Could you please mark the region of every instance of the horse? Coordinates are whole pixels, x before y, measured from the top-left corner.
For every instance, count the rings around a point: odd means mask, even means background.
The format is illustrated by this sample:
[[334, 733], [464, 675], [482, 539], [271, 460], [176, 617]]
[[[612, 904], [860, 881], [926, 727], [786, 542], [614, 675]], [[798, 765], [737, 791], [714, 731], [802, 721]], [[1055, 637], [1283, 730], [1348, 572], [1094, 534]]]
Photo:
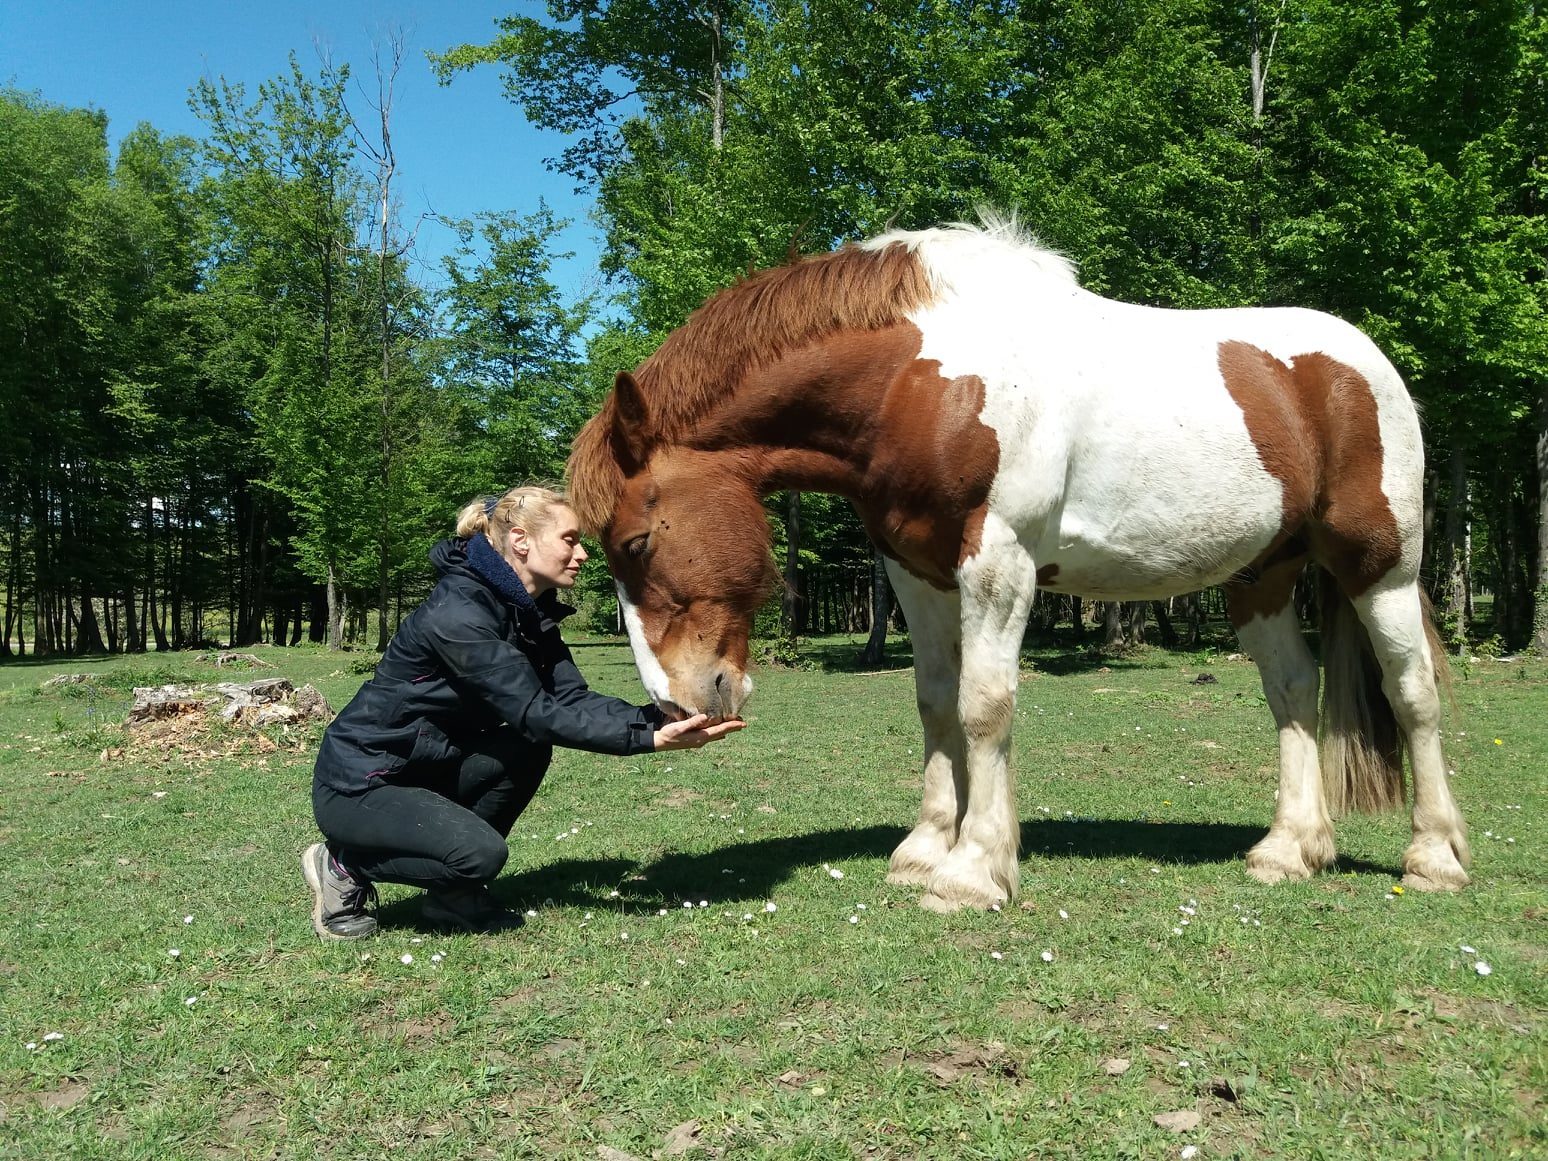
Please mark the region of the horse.
[[[1269, 832], [1245, 855], [1248, 874], [1264, 883], [1306, 879], [1335, 862], [1332, 815], [1404, 804], [1403, 750], [1412, 768], [1412, 839], [1403, 857], [1403, 883], [1418, 890], [1458, 890], [1468, 882], [1466, 826], [1449, 789], [1439, 730], [1441, 645], [1420, 587], [1423, 455], [1417, 411], [1396, 369], [1361, 331], [1327, 314], [1296, 308], [1172, 310], [1114, 302], [1081, 288], [1069, 260], [1037, 244], [1012, 218], [891, 233], [755, 273], [711, 296], [634, 371], [618, 373], [611, 392], [574, 441], [566, 475], [577, 518], [603, 545], [642, 682], [669, 714], [737, 715], [751, 690], [748, 666], [751, 619], [778, 581], [762, 497], [781, 488], [830, 492], [850, 499], [884, 559], [911, 636], [924, 741], [922, 808], [891, 857], [888, 881], [919, 886], [926, 909], [995, 908], [1015, 896], [1019, 882], [1019, 817], [1008, 759], [1023, 633], [1036, 588], [1106, 601], [1157, 599], [1222, 585], [1232, 626], [1257, 665], [1278, 732], [1278, 796]], [[1324, 692], [1319, 760], [1319, 667], [1303, 636], [1292, 593], [1309, 561], [1322, 567]]]

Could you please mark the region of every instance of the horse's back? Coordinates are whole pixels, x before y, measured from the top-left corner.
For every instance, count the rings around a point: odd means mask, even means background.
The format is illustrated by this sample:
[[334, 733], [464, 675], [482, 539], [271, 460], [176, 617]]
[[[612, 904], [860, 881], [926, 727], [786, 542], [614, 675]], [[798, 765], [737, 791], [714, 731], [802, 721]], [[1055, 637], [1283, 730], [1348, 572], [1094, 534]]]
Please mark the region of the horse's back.
[[1398, 374], [1359, 330], [1330, 315], [1294, 308], [1175, 311], [1117, 303], [1047, 277], [1030, 279], [1024, 293], [973, 293], [958, 276], [952, 295], [920, 316], [924, 358], [938, 359], [945, 376], [972, 376], [984, 382], [983, 422], [997, 433], [1000, 460], [989, 505], [1029, 544], [1049, 588], [1105, 599], [1164, 596], [1218, 583], [1233, 575], [1327, 498], [1334, 471], [1357, 470], [1362, 457], [1407, 541], [1422, 512], [1422, 457], [1416, 413]]

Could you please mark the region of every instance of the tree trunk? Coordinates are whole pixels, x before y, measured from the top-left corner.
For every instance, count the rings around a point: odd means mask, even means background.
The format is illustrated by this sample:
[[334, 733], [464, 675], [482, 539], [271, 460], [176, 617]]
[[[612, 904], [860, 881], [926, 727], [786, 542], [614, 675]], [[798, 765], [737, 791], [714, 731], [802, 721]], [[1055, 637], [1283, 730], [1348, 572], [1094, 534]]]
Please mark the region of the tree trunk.
[[1162, 645], [1168, 648], [1175, 648], [1180, 644], [1178, 635], [1172, 624], [1167, 607], [1168, 601], [1156, 600], [1150, 603], [1150, 607], [1156, 621], [1160, 634]]
[[186, 644], [184, 630], [184, 570], [182, 566], [181, 537], [179, 530], [174, 529], [170, 509], [163, 505], [163, 512], [167, 546], [170, 554], [166, 574], [169, 580], [170, 594], [168, 603], [171, 646], [173, 650], [182, 649]]
[[1532, 631], [1531, 648], [1540, 656], [1548, 656], [1548, 379], [1539, 388], [1538, 425], [1536, 458], [1538, 493], [1537, 498], [1537, 529], [1536, 574], [1534, 578]]
[[1144, 602], [1125, 602], [1124, 609], [1126, 614], [1128, 643], [1133, 646], [1144, 646], [1145, 638], [1148, 621], [1149, 606]]
[[801, 500], [800, 492], [792, 489], [787, 494], [787, 519], [786, 523], [787, 547], [784, 575], [784, 590], [782, 596], [782, 618], [784, 630], [789, 637], [794, 638], [801, 632], [800, 618], [801, 606], [799, 591], [799, 563]]
[[1109, 648], [1120, 648], [1125, 644], [1121, 616], [1121, 604], [1117, 602], [1099, 602], [1104, 628], [1104, 645]]
[[710, 95], [712, 147], [717, 154], [722, 150], [724, 134], [724, 78], [722, 28], [721, 13], [717, 10], [711, 12], [707, 18], [710, 35], [711, 61], [711, 90]]
[[1203, 605], [1202, 594], [1198, 592], [1188, 594], [1184, 599], [1187, 613], [1188, 635], [1188, 647], [1197, 648], [1201, 645], [1203, 636], [1204, 609]]
[[329, 650], [342, 650], [345, 612], [341, 589], [338, 584], [334, 566], [330, 561], [327, 572], [328, 643]]
[[21, 544], [21, 504], [17, 503], [13, 512], [10, 542], [11, 552], [6, 581], [6, 606], [3, 636], [0, 636], [0, 657], [9, 657], [11, 653], [11, 639], [13, 631], [20, 624], [21, 618], [19, 585], [22, 569]]
[[1467, 651], [1467, 607], [1469, 603], [1471, 513], [1467, 453], [1459, 443], [1453, 446], [1450, 462], [1450, 501], [1446, 513], [1442, 565], [1442, 593], [1441, 610], [1444, 621], [1448, 646], [1464, 656]]
[[51, 590], [49, 540], [48, 536], [49, 514], [44, 483], [39, 479], [34, 482], [32, 492], [34, 551], [33, 565], [34, 581], [33, 586], [35, 614], [34, 639], [34, 656], [47, 656], [55, 651], [54, 627], [50, 604]]
[[883, 557], [880, 551], [873, 547], [871, 598], [871, 627], [869, 639], [861, 654], [860, 663], [865, 666], [875, 667], [880, 665], [883, 659], [892, 600], [892, 596]]
[[393, 530], [396, 524], [390, 499], [394, 448], [391, 408], [393, 374], [392, 359], [392, 323], [389, 296], [389, 263], [394, 254], [390, 189], [397, 168], [390, 127], [395, 82], [403, 56], [402, 37], [393, 36], [390, 43], [391, 61], [385, 71], [379, 55], [376, 62], [380, 135], [380, 149], [368, 147], [376, 162], [378, 172], [379, 244], [377, 258], [381, 368], [379, 484], [382, 504], [378, 543], [379, 569], [378, 652], [386, 652], [389, 640], [388, 626], [391, 589], [390, 561]]
[[75, 652], [81, 655], [106, 653], [107, 650], [96, 614], [92, 597], [84, 592], [81, 597], [81, 613], [79, 618]]
[[328, 620], [331, 605], [326, 585], [312, 584], [311, 589], [310, 613], [308, 634], [310, 642], [317, 644], [324, 642], [327, 636]]

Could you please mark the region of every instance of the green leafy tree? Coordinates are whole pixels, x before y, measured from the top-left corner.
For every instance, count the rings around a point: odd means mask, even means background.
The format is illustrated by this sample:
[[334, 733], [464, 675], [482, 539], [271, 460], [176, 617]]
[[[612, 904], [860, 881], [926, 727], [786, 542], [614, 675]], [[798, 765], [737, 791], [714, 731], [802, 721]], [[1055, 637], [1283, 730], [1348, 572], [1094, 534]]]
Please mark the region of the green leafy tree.
[[487, 490], [521, 480], [556, 479], [561, 472], [569, 441], [600, 397], [586, 390], [579, 357], [581, 335], [590, 318], [590, 301], [566, 305], [551, 278], [554, 259], [553, 241], [564, 225], [545, 207], [526, 217], [505, 213], [486, 213], [475, 224], [463, 224], [461, 247], [443, 263], [447, 282], [442, 301], [448, 327], [440, 345], [445, 379], [467, 413], [478, 417], [472, 485]]
[[236, 347], [221, 369], [251, 375], [250, 403], [265, 461], [261, 483], [290, 506], [295, 525], [292, 542], [303, 572], [327, 585], [329, 644], [342, 646], [349, 590], [367, 587], [371, 577], [373, 468], [380, 396], [369, 389], [377, 355], [360, 329], [362, 290], [356, 242], [364, 207], [349, 113], [343, 100], [350, 70], [325, 64], [314, 81], [292, 55], [289, 74], [264, 83], [250, 104], [242, 87], [202, 80], [192, 102], [211, 130], [206, 147], [213, 176], [210, 191], [219, 231], [213, 287], [236, 322], [227, 335]]

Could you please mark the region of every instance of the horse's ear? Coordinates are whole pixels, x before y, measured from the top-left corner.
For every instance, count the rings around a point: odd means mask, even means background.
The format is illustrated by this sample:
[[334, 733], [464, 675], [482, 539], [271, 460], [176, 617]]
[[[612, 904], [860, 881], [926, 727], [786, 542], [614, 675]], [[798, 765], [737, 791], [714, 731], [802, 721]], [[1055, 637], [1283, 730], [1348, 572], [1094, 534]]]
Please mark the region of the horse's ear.
[[613, 393], [613, 424], [611, 438], [615, 453], [626, 474], [632, 474], [645, 466], [655, 442], [647, 403], [634, 377], [628, 371], [620, 371], [615, 378]]

